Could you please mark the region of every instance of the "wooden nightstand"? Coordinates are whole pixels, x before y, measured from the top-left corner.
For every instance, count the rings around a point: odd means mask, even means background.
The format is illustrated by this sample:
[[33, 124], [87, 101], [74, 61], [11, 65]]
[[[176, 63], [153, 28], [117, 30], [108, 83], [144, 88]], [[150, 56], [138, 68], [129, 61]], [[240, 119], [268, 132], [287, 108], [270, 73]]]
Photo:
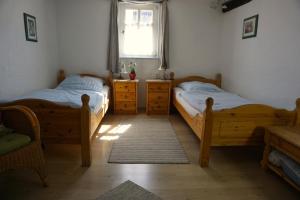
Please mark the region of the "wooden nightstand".
[[146, 113], [149, 114], [169, 114], [170, 106], [170, 101], [171, 85], [173, 83], [169, 80], [146, 80], [147, 93], [146, 108]]
[[113, 80], [113, 84], [114, 102], [114, 113], [119, 114], [136, 114], [138, 111], [138, 103], [137, 98], [138, 92], [138, 80]]

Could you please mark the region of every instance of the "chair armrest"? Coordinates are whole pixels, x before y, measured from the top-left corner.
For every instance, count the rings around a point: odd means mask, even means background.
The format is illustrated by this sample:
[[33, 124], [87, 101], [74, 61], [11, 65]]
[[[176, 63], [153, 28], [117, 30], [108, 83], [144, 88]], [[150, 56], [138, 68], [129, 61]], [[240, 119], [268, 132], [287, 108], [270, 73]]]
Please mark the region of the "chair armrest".
[[33, 131], [34, 140], [40, 142], [40, 127], [39, 122], [35, 114], [32, 110], [27, 107], [18, 105], [16, 105], [14, 106], [0, 107], [0, 112], [3, 111], [7, 112], [12, 111], [17, 111], [23, 113], [30, 123], [31, 127]]

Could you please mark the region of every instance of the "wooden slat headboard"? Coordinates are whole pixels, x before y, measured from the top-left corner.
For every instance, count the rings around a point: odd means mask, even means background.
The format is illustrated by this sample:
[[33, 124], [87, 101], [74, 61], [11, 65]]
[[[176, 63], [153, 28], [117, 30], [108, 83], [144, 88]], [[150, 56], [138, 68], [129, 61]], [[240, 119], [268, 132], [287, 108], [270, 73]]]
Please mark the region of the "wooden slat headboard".
[[221, 88], [222, 79], [222, 75], [221, 74], [217, 74], [215, 79], [211, 79], [200, 76], [188, 76], [183, 78], [175, 79], [173, 81], [173, 87], [177, 87], [180, 83], [192, 81], [197, 81], [206, 83], [210, 83], [215, 85]]

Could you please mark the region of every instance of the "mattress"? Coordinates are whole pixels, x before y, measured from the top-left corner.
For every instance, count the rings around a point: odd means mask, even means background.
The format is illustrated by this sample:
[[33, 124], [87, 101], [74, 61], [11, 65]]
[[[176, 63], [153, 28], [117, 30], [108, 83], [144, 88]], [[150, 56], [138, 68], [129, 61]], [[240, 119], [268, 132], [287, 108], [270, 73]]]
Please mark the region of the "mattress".
[[25, 99], [37, 99], [46, 100], [61, 105], [69, 106], [73, 108], [78, 108], [82, 107], [81, 95], [85, 94], [89, 95], [90, 99], [89, 104], [91, 111], [96, 113], [100, 111], [102, 108], [104, 104], [108, 102], [109, 94], [109, 88], [108, 86], [104, 86], [102, 91], [100, 92], [93, 91], [89, 90], [85, 90], [55, 89], [45, 89], [31, 92], [22, 96], [1, 101], [1, 103], [11, 102], [13, 101]]
[[227, 109], [236, 107], [249, 104], [253, 104], [254, 102], [250, 100], [246, 99], [243, 98], [235, 94], [223, 91], [219, 92], [215, 92], [199, 91], [201, 90], [195, 91], [186, 91], [178, 87], [176, 87], [175, 89], [174, 87], [175, 96], [177, 100], [191, 116], [195, 116], [199, 113], [201, 113], [205, 111], [206, 107], [206, 99], [210, 97], [214, 99], [213, 110], [214, 111], [218, 111], [223, 109]]

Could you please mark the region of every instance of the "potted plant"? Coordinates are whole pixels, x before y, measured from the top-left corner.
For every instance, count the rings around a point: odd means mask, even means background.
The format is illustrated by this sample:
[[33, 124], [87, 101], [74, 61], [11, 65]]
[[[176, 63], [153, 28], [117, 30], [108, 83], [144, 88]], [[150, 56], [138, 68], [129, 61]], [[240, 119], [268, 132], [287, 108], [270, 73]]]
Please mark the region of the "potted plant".
[[136, 64], [132, 64], [131, 62], [130, 67], [130, 73], [129, 74], [130, 80], [135, 80], [136, 76], [136, 74], [135, 70]]

